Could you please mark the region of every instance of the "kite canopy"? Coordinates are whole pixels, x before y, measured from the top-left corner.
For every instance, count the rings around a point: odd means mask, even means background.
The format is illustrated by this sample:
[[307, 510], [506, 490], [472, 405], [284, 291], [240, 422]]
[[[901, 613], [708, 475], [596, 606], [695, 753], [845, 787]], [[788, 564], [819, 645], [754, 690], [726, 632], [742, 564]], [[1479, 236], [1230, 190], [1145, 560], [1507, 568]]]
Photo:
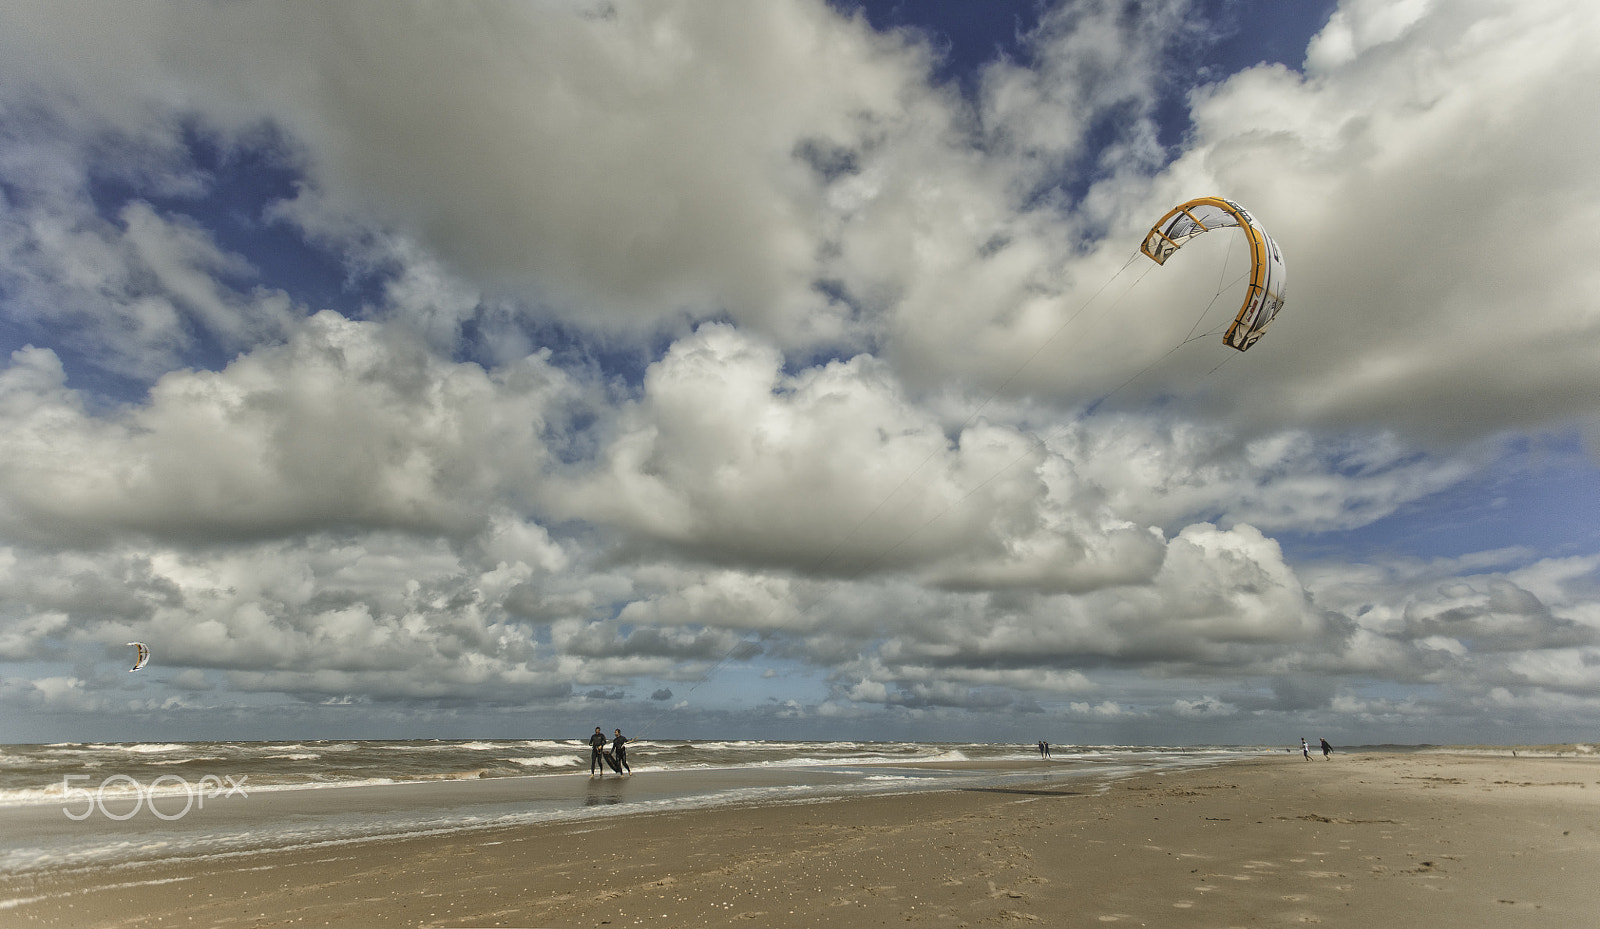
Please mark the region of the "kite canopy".
[[150, 657], [150, 650], [146, 645], [136, 642], [126, 643], [136, 649], [136, 656], [134, 666], [130, 668], [130, 672], [140, 670], [147, 664]]
[[1158, 264], [1162, 264], [1189, 239], [1215, 228], [1238, 227], [1244, 232], [1249, 244], [1252, 264], [1249, 283], [1242, 306], [1223, 338], [1224, 344], [1243, 352], [1258, 340], [1285, 303], [1286, 269], [1280, 250], [1274, 241], [1245, 209], [1232, 201], [1218, 197], [1201, 197], [1174, 207], [1151, 228], [1140, 250]]

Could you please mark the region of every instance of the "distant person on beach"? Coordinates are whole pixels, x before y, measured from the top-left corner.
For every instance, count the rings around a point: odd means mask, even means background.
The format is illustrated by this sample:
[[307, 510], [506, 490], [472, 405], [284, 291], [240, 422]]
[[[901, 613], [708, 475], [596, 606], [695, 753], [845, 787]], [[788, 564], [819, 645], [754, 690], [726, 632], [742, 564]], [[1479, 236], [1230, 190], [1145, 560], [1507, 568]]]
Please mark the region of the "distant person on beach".
[[1306, 739], [1302, 736], [1302, 752], [1305, 760], [1309, 760], [1309, 747]]
[[611, 746], [613, 759], [616, 766], [625, 770], [631, 774], [631, 767], [626, 760], [626, 745], [628, 741], [621, 733], [620, 729], [616, 729], [614, 738]]
[[1051, 750], [1050, 743], [1046, 741], [1042, 743], [1043, 749], [1043, 754], [1046, 759], [1051, 758]]
[[591, 777], [595, 776], [597, 770], [602, 778], [605, 768], [605, 762], [603, 756], [607, 741], [601, 728], [597, 726], [589, 741], [591, 748]]
[[1036, 746], [1041, 758], [1046, 758], [1046, 747], [1044, 741], [1040, 740]]
[[1328, 759], [1331, 755], [1332, 747], [1328, 741], [1325, 738], [1320, 740], [1322, 753], [1325, 759]]

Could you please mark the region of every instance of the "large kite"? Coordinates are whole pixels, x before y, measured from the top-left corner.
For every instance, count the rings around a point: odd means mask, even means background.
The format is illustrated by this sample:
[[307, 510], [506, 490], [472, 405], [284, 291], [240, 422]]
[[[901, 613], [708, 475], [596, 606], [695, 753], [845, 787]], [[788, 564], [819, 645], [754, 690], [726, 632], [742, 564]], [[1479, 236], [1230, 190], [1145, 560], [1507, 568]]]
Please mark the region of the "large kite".
[[1234, 321], [1223, 337], [1224, 344], [1243, 352], [1255, 343], [1284, 305], [1286, 290], [1286, 269], [1280, 250], [1272, 238], [1245, 209], [1232, 201], [1218, 197], [1202, 197], [1184, 203], [1174, 208], [1151, 228], [1140, 250], [1158, 264], [1162, 264], [1188, 240], [1211, 229], [1237, 227], [1243, 231], [1249, 244], [1252, 267], [1244, 301]]
[[128, 645], [133, 646], [136, 650], [134, 665], [130, 668], [130, 672], [139, 670], [145, 667], [149, 660], [150, 656], [150, 651], [148, 647], [142, 643], [136, 642], [129, 642]]

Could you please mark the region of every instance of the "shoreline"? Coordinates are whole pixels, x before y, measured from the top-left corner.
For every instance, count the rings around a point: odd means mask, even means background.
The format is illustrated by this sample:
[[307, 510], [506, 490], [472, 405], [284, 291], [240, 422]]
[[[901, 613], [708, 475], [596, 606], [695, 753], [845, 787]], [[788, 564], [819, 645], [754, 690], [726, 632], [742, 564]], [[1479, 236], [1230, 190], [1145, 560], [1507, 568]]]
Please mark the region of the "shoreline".
[[916, 925], [957, 927], [1016, 922], [1050, 925], [1401, 925], [1499, 928], [1518, 918], [1540, 926], [1590, 926], [1600, 900], [1600, 759], [1431, 753], [1335, 755], [1331, 761], [1272, 755], [1118, 778], [1033, 779], [996, 786], [689, 810], [480, 828], [468, 833], [352, 841], [338, 846], [244, 852], [228, 857], [0, 876], [0, 896], [8, 925], [107, 926], [246, 925], [427, 926], [719, 926]]
[[[375, 784], [262, 788], [219, 781], [209, 793], [191, 789], [158, 796], [127, 790], [101, 794], [80, 788], [50, 801], [0, 806], [0, 871], [14, 876], [37, 871], [125, 864], [140, 860], [193, 861], [287, 847], [315, 848], [418, 835], [443, 836], [505, 826], [632, 816], [676, 810], [697, 810], [1013, 784], [1017, 781], [1122, 777], [1139, 770], [1205, 766], [1217, 763], [1217, 754], [1202, 752], [1187, 755], [1131, 753], [1094, 760], [942, 759], [787, 765], [710, 765], [658, 770], [637, 769], [640, 777], [588, 776], [580, 773], [538, 774], [509, 777], [427, 779]], [[138, 783], [134, 777], [118, 775], [125, 786]]]

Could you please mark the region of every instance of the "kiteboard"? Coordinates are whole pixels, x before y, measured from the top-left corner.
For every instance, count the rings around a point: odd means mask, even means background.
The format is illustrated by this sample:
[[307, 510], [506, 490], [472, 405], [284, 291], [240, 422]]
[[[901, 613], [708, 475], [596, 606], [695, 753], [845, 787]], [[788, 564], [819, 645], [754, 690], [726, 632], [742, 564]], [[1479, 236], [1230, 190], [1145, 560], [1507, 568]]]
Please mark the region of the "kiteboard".
[[602, 756], [609, 767], [619, 775], [623, 773], [621, 767], [613, 754], [609, 751], [603, 751]]

